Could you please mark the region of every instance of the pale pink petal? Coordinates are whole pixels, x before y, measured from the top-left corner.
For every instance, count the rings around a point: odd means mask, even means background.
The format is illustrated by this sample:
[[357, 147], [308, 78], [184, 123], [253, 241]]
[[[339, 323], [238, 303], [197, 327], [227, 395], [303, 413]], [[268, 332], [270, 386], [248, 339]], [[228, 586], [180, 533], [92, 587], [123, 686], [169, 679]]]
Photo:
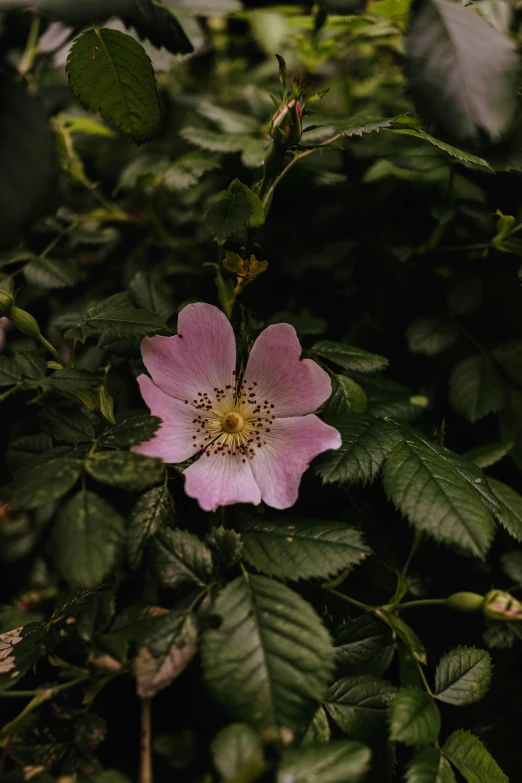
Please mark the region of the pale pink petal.
[[214, 452], [208, 456], [204, 452], [197, 461], [184, 470], [185, 482], [185, 491], [188, 496], [196, 499], [203, 510], [208, 511], [215, 511], [218, 507], [242, 502], [247, 503], [259, 504], [261, 500], [261, 493], [252, 473], [251, 467], [252, 461], [244, 460], [240, 454], [231, 455], [223, 452]]
[[216, 307], [203, 303], [194, 303], [186, 306], [180, 313], [178, 319], [178, 334], [173, 337], [156, 336], [143, 339], [141, 347], [144, 364], [158, 387], [167, 394], [178, 399], [191, 401], [201, 399], [197, 396], [206, 393], [214, 399], [214, 389], [225, 390], [227, 385], [233, 386], [236, 357], [235, 339], [232, 327], [223, 312]]
[[260, 488], [263, 501], [268, 505], [278, 509], [288, 508], [296, 502], [302, 474], [308, 467], [312, 459], [323, 451], [341, 448], [341, 436], [335, 428], [324, 423], [315, 414], [301, 417], [278, 419], [270, 425], [270, 432], [264, 435], [266, 443], [255, 449], [255, 456], [249, 462], [254, 476]]
[[178, 463], [196, 455], [199, 451], [199, 447], [193, 447], [197, 441], [194, 437], [197, 431], [197, 424], [193, 423], [196, 414], [193, 407], [181, 401], [169, 396], [159, 389], [147, 375], [143, 374], [137, 378], [142, 396], [152, 415], [159, 417], [162, 421], [162, 425], [151, 440], [135, 446], [130, 450], [152, 457], [160, 458], [167, 463]]
[[291, 325], [282, 323], [270, 326], [263, 331], [254, 344], [249, 359], [245, 375], [245, 388], [252, 387], [255, 392], [256, 404], [262, 406], [267, 403], [270, 407], [270, 412], [277, 417], [291, 417], [311, 413], [327, 400], [331, 393], [331, 382], [327, 373], [314, 361], [307, 359], [301, 360], [301, 347], [295, 330]]

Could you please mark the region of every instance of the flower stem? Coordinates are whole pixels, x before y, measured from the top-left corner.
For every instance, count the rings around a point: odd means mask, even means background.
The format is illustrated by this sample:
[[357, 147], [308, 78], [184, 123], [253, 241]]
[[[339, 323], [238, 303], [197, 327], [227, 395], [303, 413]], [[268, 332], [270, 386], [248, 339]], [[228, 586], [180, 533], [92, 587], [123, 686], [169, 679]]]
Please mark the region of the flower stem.
[[141, 739], [140, 746], [141, 750], [140, 761], [140, 772], [139, 783], [153, 783], [152, 761], [151, 752], [151, 699], [141, 699]]
[[399, 604], [396, 608], [399, 610], [405, 608], [420, 606], [443, 605], [446, 605], [448, 599], [442, 598], [438, 599], [422, 599], [406, 602]]
[[31, 69], [35, 58], [38, 52], [37, 44], [40, 26], [40, 18], [33, 12], [29, 33], [24, 52], [17, 68], [18, 72], [21, 76], [26, 76]]
[[334, 589], [328, 588], [327, 592], [348, 603], [362, 609], [367, 612], [372, 612], [376, 611], [376, 607], [371, 606], [350, 597]]

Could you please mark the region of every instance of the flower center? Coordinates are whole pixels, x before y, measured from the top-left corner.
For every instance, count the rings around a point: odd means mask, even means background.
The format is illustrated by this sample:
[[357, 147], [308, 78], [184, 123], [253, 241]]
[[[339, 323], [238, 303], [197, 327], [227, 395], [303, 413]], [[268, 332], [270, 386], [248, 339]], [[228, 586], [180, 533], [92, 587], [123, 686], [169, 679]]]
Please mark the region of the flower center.
[[224, 431], [228, 433], [236, 433], [240, 432], [243, 428], [245, 424], [244, 418], [240, 413], [236, 411], [226, 413], [223, 417], [221, 421], [222, 425]]

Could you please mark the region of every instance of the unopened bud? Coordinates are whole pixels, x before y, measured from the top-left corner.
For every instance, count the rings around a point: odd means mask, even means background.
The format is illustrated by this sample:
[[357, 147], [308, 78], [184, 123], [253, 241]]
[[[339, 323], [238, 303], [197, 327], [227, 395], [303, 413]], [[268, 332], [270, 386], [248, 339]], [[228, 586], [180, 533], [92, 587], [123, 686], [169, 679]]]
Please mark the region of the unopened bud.
[[9, 312], [9, 318], [14, 326], [23, 333], [28, 336], [39, 340], [41, 336], [40, 328], [35, 318], [26, 311], [13, 305]]
[[302, 135], [302, 109], [300, 101], [294, 97], [288, 103], [281, 107], [273, 117], [270, 128], [270, 134], [276, 143], [286, 148], [294, 146], [298, 144]]
[[481, 611], [485, 599], [483, 596], [472, 592], [457, 592], [448, 597], [446, 601], [447, 606], [457, 611], [464, 612], [468, 612], [472, 613]]
[[0, 316], [5, 316], [9, 315], [14, 302], [12, 295], [5, 291], [0, 290]]
[[508, 593], [500, 590], [492, 590], [485, 596], [484, 601], [483, 610], [486, 617], [499, 621], [518, 621], [522, 620], [522, 603]]

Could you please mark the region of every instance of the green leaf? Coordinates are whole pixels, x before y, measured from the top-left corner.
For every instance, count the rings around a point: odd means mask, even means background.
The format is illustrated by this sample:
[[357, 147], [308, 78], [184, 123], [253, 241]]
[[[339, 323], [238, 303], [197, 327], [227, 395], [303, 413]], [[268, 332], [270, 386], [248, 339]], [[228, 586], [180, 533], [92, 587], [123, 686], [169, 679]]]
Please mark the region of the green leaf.
[[240, 561], [243, 551], [243, 543], [239, 534], [235, 531], [226, 529], [222, 526], [212, 528], [205, 538], [205, 544], [212, 553], [212, 557], [215, 567], [218, 572], [226, 571], [236, 565]]
[[497, 347], [493, 352], [493, 356], [499, 363], [510, 378], [518, 384], [522, 384], [522, 340], [512, 340]]
[[15, 360], [20, 367], [24, 378], [32, 380], [41, 380], [45, 375], [47, 368], [47, 364], [44, 358], [34, 351], [16, 351], [14, 356]]
[[148, 0], [133, 0], [128, 11], [122, 14], [123, 20], [127, 26], [132, 25], [137, 31], [140, 38], [149, 40], [157, 48], [163, 47], [173, 54], [191, 54], [194, 49], [183, 28], [174, 15], [170, 8], [162, 6]]
[[205, 679], [213, 696], [229, 713], [233, 718], [263, 728], [285, 729], [288, 737], [303, 733], [312, 718], [332, 670], [332, 649], [328, 633], [313, 608], [297, 594], [285, 586], [266, 577], [244, 574], [228, 584], [218, 596], [214, 606], [214, 613], [222, 619], [219, 628], [207, 628], [203, 635], [201, 654]]
[[494, 532], [494, 522], [477, 491], [479, 484], [475, 486], [462, 475], [457, 468], [435, 449], [422, 441], [405, 440], [394, 447], [384, 465], [384, 486], [388, 497], [418, 530], [426, 532], [439, 541], [458, 546], [482, 559], [488, 551]]
[[408, 767], [405, 779], [406, 783], [456, 783], [456, 779], [452, 770], [448, 762], [437, 747], [422, 747], [417, 752]]
[[35, 286], [46, 289], [69, 287], [76, 285], [82, 277], [79, 270], [65, 262], [47, 257], [32, 260], [24, 268], [24, 274], [27, 281]]
[[203, 128], [190, 126], [182, 129], [180, 135], [188, 142], [202, 149], [213, 152], [224, 153], [232, 153], [241, 151], [248, 143], [252, 142], [252, 137], [245, 134], [227, 134], [219, 133]]
[[414, 10], [406, 40], [406, 65], [410, 88], [419, 111], [427, 121], [436, 123], [454, 137], [478, 142], [482, 132], [495, 141], [510, 127], [515, 109], [516, 83], [516, 58], [514, 42], [495, 30], [473, 11], [445, 0], [423, 0]]
[[10, 470], [15, 473], [42, 461], [46, 461], [45, 453], [50, 451], [53, 446], [53, 442], [50, 436], [44, 433], [40, 433], [36, 435], [24, 436], [11, 441], [7, 450], [7, 460]]
[[371, 373], [387, 367], [389, 363], [387, 359], [381, 356], [367, 352], [367, 351], [347, 345], [326, 340], [316, 343], [310, 351], [348, 370], [364, 373]]
[[138, 272], [132, 280], [130, 286], [139, 307], [150, 312], [156, 312], [165, 322], [171, 317], [174, 311], [172, 300], [164, 284], [150, 275], [144, 272]]
[[473, 462], [481, 468], [486, 468], [495, 464], [508, 454], [513, 446], [512, 442], [502, 443], [504, 442], [498, 442], [477, 447], [466, 452], [463, 456], [467, 461]]
[[184, 671], [196, 654], [197, 650], [198, 629], [196, 619], [192, 613], [172, 611], [162, 617], [160, 621], [151, 634], [147, 635], [134, 662], [134, 672], [137, 683], [137, 694], [139, 698], [144, 699], [152, 698], [160, 691], [167, 687]]
[[347, 674], [366, 673], [378, 676], [382, 675], [391, 662], [395, 651], [395, 642], [391, 631], [386, 625], [368, 613], [357, 618], [348, 620], [342, 627], [334, 639], [334, 659], [337, 667]]
[[3, 491], [2, 496], [5, 501], [15, 508], [21, 510], [37, 508], [47, 502], [57, 500], [62, 497], [75, 485], [81, 474], [81, 462], [71, 459], [58, 457], [45, 462], [37, 466], [30, 467], [17, 473], [15, 479]]
[[78, 340], [83, 343], [87, 338], [95, 333], [95, 328], [90, 326], [89, 322], [91, 318], [108, 314], [112, 316], [118, 313], [133, 309], [130, 294], [129, 292], [122, 292], [113, 295], [88, 309], [86, 313], [79, 318], [77, 324], [76, 328], [69, 329], [65, 333], [65, 338]]
[[223, 781], [234, 781], [246, 770], [261, 774], [265, 765], [260, 739], [257, 733], [245, 723], [233, 723], [224, 728], [216, 735], [211, 744], [211, 748], [214, 764]]
[[9, 247], [17, 243], [24, 229], [45, 211], [55, 198], [57, 178], [57, 160], [55, 138], [43, 104], [36, 95], [32, 94], [23, 82], [10, 79], [4, 71], [0, 87], [0, 170], [2, 174], [0, 181], [0, 247]]
[[96, 28], [85, 32], [74, 42], [67, 60], [67, 71], [71, 90], [84, 107], [100, 114], [105, 121], [113, 123], [131, 139], [139, 143], [146, 141], [156, 134], [161, 125], [161, 112], [154, 73], [150, 59], [141, 45], [130, 36], [116, 30]]
[[0, 692], [9, 688], [22, 678], [44, 652], [42, 640], [44, 625], [38, 622], [34, 622], [7, 632], [0, 635]]
[[58, 370], [51, 375], [45, 378], [45, 386], [60, 392], [73, 392], [87, 390], [92, 388], [100, 383], [99, 377], [90, 371], [68, 367], [62, 370]]
[[[85, 0], [80, 4], [71, 4], [69, 0], [34, 0], [34, 6], [40, 13], [53, 16], [61, 19], [68, 24], [75, 25], [87, 24], [95, 20], [104, 20], [110, 16], [124, 13], [131, 5], [134, 0]], [[23, 0], [2, 0], [2, 7], [18, 8], [23, 7]]]
[[249, 226], [254, 227], [263, 224], [265, 219], [263, 206], [257, 196], [236, 178], [227, 190], [221, 191], [216, 202], [207, 213], [206, 218], [208, 229], [219, 241], [223, 241], [233, 234]]
[[66, 403], [52, 406], [54, 407], [45, 408], [40, 414], [39, 418], [43, 430], [51, 435], [57, 440], [69, 443], [86, 443], [95, 439], [95, 432], [92, 422], [75, 406], [71, 406]]
[[379, 609], [379, 618], [389, 625], [389, 626], [402, 641], [409, 651], [412, 656], [421, 663], [426, 664], [426, 652], [423, 644], [417, 635], [409, 625], [398, 615], [389, 613]]
[[452, 734], [446, 741], [442, 749], [443, 753], [460, 773], [468, 783], [509, 783], [508, 779], [478, 738], [461, 728]]
[[429, 134], [420, 128], [411, 128], [403, 129], [393, 129], [391, 132], [398, 135], [409, 135], [426, 141], [445, 152], [449, 155], [463, 162], [477, 166], [483, 167], [492, 172], [493, 170], [489, 163], [484, 159], [473, 154], [462, 150]]
[[54, 555], [57, 567], [68, 582], [85, 587], [92, 587], [100, 583], [111, 570], [119, 550], [124, 529], [124, 522], [121, 516], [105, 501], [93, 492], [83, 490], [71, 498], [60, 510], [53, 533]]
[[438, 700], [457, 706], [461, 706], [471, 704], [482, 699], [489, 687], [492, 671], [492, 663], [490, 655], [485, 651], [474, 648], [458, 647], [443, 655], [436, 669], [434, 694]]
[[0, 356], [0, 386], [10, 386], [19, 382], [22, 378], [22, 374], [20, 366], [15, 360], [5, 356]]
[[139, 416], [131, 417], [118, 422], [114, 427], [102, 435], [100, 442], [105, 446], [125, 448], [145, 442], [151, 439], [161, 424], [161, 420], [157, 417], [145, 414]]
[[244, 555], [248, 562], [261, 572], [276, 578], [294, 580], [316, 578], [326, 578], [344, 569], [351, 568], [358, 564], [370, 553], [370, 549], [364, 544], [361, 533], [343, 523], [311, 519], [300, 519], [291, 524], [288, 518], [259, 519], [255, 517], [241, 524], [239, 530], [244, 546]]
[[98, 482], [130, 491], [139, 491], [153, 484], [157, 483], [163, 478], [165, 469], [162, 461], [131, 452], [117, 451], [109, 451], [95, 454], [85, 461], [85, 469]]
[[142, 495], [138, 500], [131, 513], [127, 533], [127, 553], [130, 566], [134, 569], [138, 567], [142, 559], [144, 550], [150, 538], [160, 530], [173, 527], [175, 518], [174, 503], [171, 495], [166, 485], [153, 488]]
[[386, 732], [386, 724], [389, 705], [395, 695], [396, 689], [388, 683], [369, 675], [360, 675], [342, 678], [331, 686], [326, 692], [323, 699], [324, 707], [343, 732], [359, 739], [369, 739], [377, 735], [384, 736]]
[[310, 745], [305, 748], [294, 748], [283, 751], [280, 765], [276, 779], [277, 783], [323, 783], [356, 783], [363, 780], [370, 767], [371, 750], [361, 743], [347, 740], [335, 740], [325, 745]]
[[401, 437], [397, 429], [386, 421], [364, 414], [346, 414], [328, 420], [341, 433], [342, 445], [340, 449], [329, 452], [317, 461], [316, 468], [324, 483], [340, 482], [350, 484], [360, 482], [365, 484], [374, 480], [378, 474], [386, 458]]
[[183, 530], [175, 529], [160, 532], [154, 540], [156, 569], [163, 584], [168, 587], [175, 588], [183, 584], [188, 584], [203, 587], [211, 582], [213, 570], [211, 552], [195, 535]]
[[91, 316], [88, 320], [87, 325], [105, 335], [110, 335], [126, 337], [131, 336], [143, 336], [164, 330], [169, 331], [167, 325], [158, 313], [138, 309], [120, 309], [116, 310], [104, 311], [98, 314]]
[[502, 525], [506, 528], [510, 535], [518, 541], [522, 541], [522, 497], [509, 486], [495, 479], [488, 477], [488, 482], [491, 489], [500, 506], [500, 514], [498, 518]]
[[490, 413], [502, 410], [504, 403], [503, 385], [490, 358], [482, 355], [469, 357], [458, 364], [451, 372], [449, 396], [451, 404], [457, 412], [473, 423]]
[[441, 725], [440, 715], [436, 704], [431, 696], [419, 688], [412, 687], [399, 690], [390, 708], [390, 717], [391, 739], [410, 745], [422, 745], [431, 744], [437, 741]]
[[357, 376], [357, 382], [363, 387], [368, 399], [368, 405], [367, 412], [374, 416], [381, 418], [392, 418], [406, 421], [410, 421], [419, 415], [429, 402], [427, 397], [413, 395], [407, 387], [388, 378], [376, 374]]
[[430, 318], [426, 317], [417, 319], [411, 323], [407, 330], [406, 334], [409, 350], [414, 353], [420, 353], [430, 356], [435, 355], [447, 349], [456, 339], [458, 334], [457, 328], [451, 323], [441, 318]]
[[182, 192], [197, 184], [200, 179], [205, 173], [220, 167], [219, 161], [196, 152], [184, 155], [168, 166], [163, 173], [163, 184], [169, 191]]
[[309, 745], [330, 743], [331, 738], [331, 730], [326, 713], [321, 705], [316, 712], [302, 740], [301, 747]]
[[363, 413], [366, 411], [368, 402], [366, 393], [361, 386], [349, 377], [342, 375], [334, 375], [332, 382], [332, 394], [325, 406], [324, 411], [327, 416], [332, 417], [339, 416], [348, 413]]

